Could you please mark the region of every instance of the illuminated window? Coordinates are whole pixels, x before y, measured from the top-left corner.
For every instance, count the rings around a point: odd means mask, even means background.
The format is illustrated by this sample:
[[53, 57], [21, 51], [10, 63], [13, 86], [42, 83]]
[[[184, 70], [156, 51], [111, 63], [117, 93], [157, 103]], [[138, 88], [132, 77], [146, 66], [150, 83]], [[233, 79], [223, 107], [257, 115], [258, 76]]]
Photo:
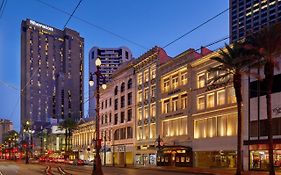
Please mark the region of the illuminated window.
[[178, 109], [178, 97], [176, 97], [172, 99], [172, 111], [177, 111]]
[[187, 94], [185, 94], [181, 96], [181, 105], [182, 109], [188, 108], [187, 107]]
[[151, 69], [151, 79], [154, 79], [156, 76], [156, 66], [153, 66]]
[[218, 91], [217, 94], [217, 105], [224, 105], [225, 103], [225, 90], [220, 90], [222, 91]]
[[214, 93], [210, 93], [212, 94], [207, 94], [207, 108], [210, 108], [214, 107]]
[[172, 85], [173, 89], [177, 88], [178, 86], [178, 75], [176, 75], [172, 77]]
[[203, 73], [198, 75], [197, 76], [197, 87], [200, 88], [204, 87], [205, 85], [205, 73]]
[[138, 115], [138, 120], [142, 120], [142, 108], [138, 108], [138, 114], [137, 117]]
[[143, 134], [142, 127], [137, 127], [137, 140], [142, 140], [143, 138]]
[[216, 74], [215, 72], [207, 72], [207, 82], [209, 82], [213, 80]]
[[148, 100], [149, 94], [149, 89], [147, 89], [149, 88], [145, 89], [144, 95], [144, 99], [147, 100]]
[[153, 86], [151, 88], [151, 97], [155, 97], [156, 92], [156, 88], [157, 87]]
[[153, 104], [151, 106], [151, 116], [154, 117], [156, 116], [156, 106], [157, 105]]
[[138, 76], [138, 85], [141, 85], [142, 83], [142, 73], [139, 73]]
[[150, 139], [155, 138], [156, 138], [156, 127], [155, 122], [154, 124], [150, 124]]
[[149, 139], [149, 125], [145, 125], [144, 128], [144, 132], [143, 139]]
[[183, 85], [187, 84], [187, 72], [182, 72], [181, 75], [181, 84]]
[[139, 91], [138, 94], [138, 102], [142, 102], [142, 91]]
[[163, 106], [164, 110], [164, 111], [162, 112], [167, 113], [169, 112], [169, 108], [170, 104], [169, 106], [169, 100], [165, 100], [164, 103], [164, 108]]
[[174, 119], [164, 120], [162, 124], [163, 124], [163, 136], [165, 137], [176, 136], [187, 135], [188, 133], [188, 127], [187, 118], [186, 116], [184, 117]]
[[149, 81], [149, 74], [148, 70], [144, 72], [144, 80], [145, 82]]
[[145, 106], [144, 111], [144, 117], [147, 118], [148, 118], [149, 114], [148, 106]]
[[235, 91], [233, 87], [229, 88], [228, 89], [228, 96], [227, 94], [228, 98], [228, 103], [236, 103], [236, 100]]
[[166, 79], [164, 79], [164, 81], [163, 88], [165, 89], [163, 89], [165, 93], [166, 92], [169, 90], [169, 78]]
[[199, 96], [201, 97], [197, 97], [197, 110], [201, 110], [205, 109], [205, 100], [204, 96]]

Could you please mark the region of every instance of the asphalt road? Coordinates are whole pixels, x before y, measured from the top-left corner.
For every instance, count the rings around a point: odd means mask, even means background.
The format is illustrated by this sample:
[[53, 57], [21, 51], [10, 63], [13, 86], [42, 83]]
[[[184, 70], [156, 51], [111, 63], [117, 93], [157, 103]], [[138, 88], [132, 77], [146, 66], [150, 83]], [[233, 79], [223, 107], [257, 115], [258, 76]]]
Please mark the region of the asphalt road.
[[[24, 162], [20, 162], [8, 161], [0, 160], [0, 175], [48, 175], [46, 174], [53, 175], [64, 175], [62, 174], [68, 175], [72, 174], [73, 175], [91, 175], [92, 166], [75, 166], [60, 164], [36, 164], [32, 163], [28, 164], [24, 164]], [[191, 174], [175, 172], [159, 170], [143, 169], [125, 168], [107, 167], [103, 167], [103, 169], [104, 175], [184, 175], [182, 174], [189, 175], [194, 175], [196, 174]]]

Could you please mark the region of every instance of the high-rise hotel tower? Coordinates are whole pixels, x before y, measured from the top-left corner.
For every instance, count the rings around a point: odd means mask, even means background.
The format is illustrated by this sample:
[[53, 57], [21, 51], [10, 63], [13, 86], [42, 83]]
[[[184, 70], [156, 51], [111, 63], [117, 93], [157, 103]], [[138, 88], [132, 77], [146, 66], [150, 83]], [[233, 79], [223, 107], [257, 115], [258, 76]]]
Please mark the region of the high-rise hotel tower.
[[42, 24], [31, 19], [27, 19], [21, 23], [21, 124], [25, 123], [28, 119], [36, 127], [44, 126], [45, 124], [50, 122], [51, 119], [61, 119], [72, 118], [78, 121], [83, 115], [83, 66], [84, 44], [84, 40], [76, 31], [66, 28], [62, 30], [57, 29], [48, 25]]

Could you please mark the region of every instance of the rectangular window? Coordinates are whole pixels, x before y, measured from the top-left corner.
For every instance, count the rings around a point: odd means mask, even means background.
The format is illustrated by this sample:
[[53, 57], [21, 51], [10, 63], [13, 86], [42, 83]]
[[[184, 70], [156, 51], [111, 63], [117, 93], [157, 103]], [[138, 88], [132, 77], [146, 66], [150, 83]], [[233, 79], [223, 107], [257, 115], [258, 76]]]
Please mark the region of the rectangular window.
[[114, 102], [114, 110], [118, 110], [118, 99], [115, 99]]
[[127, 121], [131, 121], [132, 119], [132, 109], [129, 109], [127, 112]]
[[117, 125], [118, 121], [118, 114], [117, 112], [114, 116], [114, 125]]
[[144, 117], [147, 118], [149, 117], [149, 113], [148, 106], [145, 106], [144, 109]]
[[147, 100], [148, 100], [149, 96], [149, 89], [147, 89], [149, 88], [145, 89], [144, 95], [144, 99]]
[[149, 73], [147, 69], [144, 73], [144, 80], [145, 82], [149, 81]]
[[121, 99], [121, 107], [122, 109], [125, 105], [125, 96], [122, 96]]
[[176, 97], [172, 99], [172, 111], [177, 111], [178, 109], [178, 97]]
[[163, 108], [164, 110], [163, 111], [164, 113], [168, 113], [169, 112], [169, 108], [170, 104], [169, 105], [169, 100], [165, 100], [164, 103]]
[[222, 91], [218, 91], [217, 94], [217, 105], [224, 105], [225, 103], [225, 90], [220, 90]]
[[199, 96], [201, 97], [197, 97], [197, 110], [201, 110], [205, 109], [205, 100], [204, 96]]
[[170, 82], [168, 77], [167, 79], [164, 79], [163, 83], [164, 81], [163, 87], [164, 89], [163, 90], [164, 92], [168, 92], [169, 91], [169, 87], [170, 83], [169, 85]]
[[215, 98], [214, 97], [214, 93], [210, 93], [212, 94], [207, 94], [207, 108], [211, 108], [214, 107], [214, 102]]
[[151, 97], [155, 98], [156, 91], [156, 87], [154, 86], [152, 86], [151, 89]]
[[156, 138], [156, 127], [155, 122], [154, 124], [150, 124], [150, 139]]
[[138, 102], [142, 102], [142, 91], [139, 91], [138, 94]]
[[142, 120], [143, 116], [142, 115], [142, 108], [138, 108], [138, 120]]
[[151, 116], [154, 117], [156, 116], [156, 106], [157, 105], [153, 104], [151, 106]]
[[236, 103], [236, 100], [235, 91], [233, 87], [229, 88], [228, 89], [228, 96], [227, 94], [228, 98], [228, 103]]
[[133, 131], [132, 127], [127, 127], [127, 136], [128, 140], [129, 138], [133, 138]]
[[157, 78], [156, 77], [156, 66], [152, 66], [151, 69], [151, 79]]
[[205, 85], [205, 73], [200, 73], [202, 74], [198, 74], [197, 77], [197, 87], [199, 88], [203, 88]]
[[139, 73], [138, 76], [138, 85], [141, 85], [142, 83], [142, 73]]
[[120, 120], [121, 118], [120, 123], [124, 123], [125, 121], [125, 112], [121, 112], [121, 115]]
[[187, 108], [187, 94], [185, 94], [181, 96], [181, 108], [183, 109]]
[[182, 72], [181, 75], [181, 84], [183, 85], [187, 84], [187, 72]]
[[178, 75], [174, 75], [172, 78], [172, 85], [173, 89], [176, 89], [178, 86], [178, 81], [179, 83], [178, 79]]
[[143, 139], [149, 139], [149, 125], [145, 125], [144, 128], [144, 132]]
[[142, 140], [143, 138], [143, 132], [142, 127], [137, 127], [137, 140]]
[[177, 136], [187, 135], [188, 133], [188, 129], [187, 116], [175, 119], [172, 119], [164, 120], [162, 124], [163, 124], [163, 135], [164, 137]]
[[127, 104], [130, 105], [132, 104], [132, 92], [130, 92], [129, 94], [128, 92], [127, 100]]

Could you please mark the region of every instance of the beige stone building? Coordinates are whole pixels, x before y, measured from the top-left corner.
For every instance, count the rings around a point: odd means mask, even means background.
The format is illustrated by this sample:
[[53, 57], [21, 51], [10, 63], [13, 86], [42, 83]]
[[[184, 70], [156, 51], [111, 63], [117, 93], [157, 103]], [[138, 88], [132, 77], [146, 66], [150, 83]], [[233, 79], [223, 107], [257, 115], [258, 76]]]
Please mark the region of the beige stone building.
[[135, 141], [135, 165], [140, 166], [156, 166], [156, 157], [155, 140], [159, 134], [157, 131], [158, 116], [157, 111], [158, 107], [157, 98], [157, 90], [159, 90], [160, 77], [159, 66], [163, 64], [169, 60], [169, 57], [163, 49], [158, 47], [154, 47], [146, 53], [139, 57], [136, 61], [134, 65], [135, 74], [137, 82], [135, 87], [136, 93], [136, 113], [135, 128], [136, 134]]
[[73, 131], [72, 138], [72, 148], [74, 153], [75, 151], [75, 158], [78, 158], [84, 160], [90, 161], [94, 159], [94, 157], [95, 153], [93, 140], [95, 139], [95, 122], [94, 118], [85, 118], [79, 120], [77, 129]]

